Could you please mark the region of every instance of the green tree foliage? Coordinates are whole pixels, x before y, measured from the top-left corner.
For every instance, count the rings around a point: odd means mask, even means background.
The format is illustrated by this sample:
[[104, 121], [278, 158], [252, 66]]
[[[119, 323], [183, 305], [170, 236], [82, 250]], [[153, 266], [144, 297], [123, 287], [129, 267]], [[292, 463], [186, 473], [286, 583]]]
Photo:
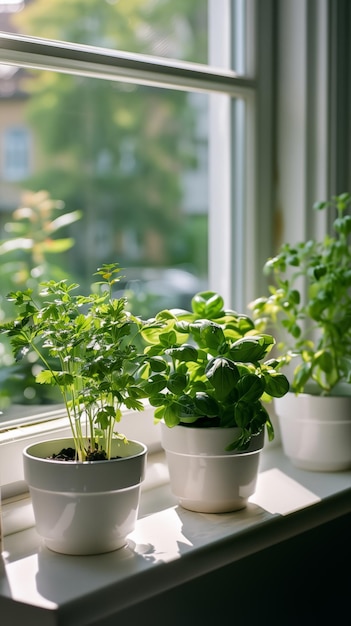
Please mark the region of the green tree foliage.
[[[155, 261], [155, 250], [159, 247], [159, 262], [166, 264], [189, 261], [193, 244], [180, 248], [171, 243], [176, 240], [192, 239], [181, 220], [182, 202], [182, 173], [196, 166], [196, 112], [190, 103], [188, 93], [50, 72], [35, 71], [26, 84], [31, 96], [28, 112], [43, 155], [43, 165], [30, 182], [34, 189], [46, 188], [64, 201], [68, 210], [79, 209], [84, 215], [79, 230], [83, 244], [76, 243], [75, 253], [78, 258], [81, 276], [89, 276], [97, 262], [108, 262], [111, 257], [120, 259], [122, 264], [131, 264], [125, 238], [131, 239], [137, 249], [138, 264], [149, 264]], [[161, 54], [160, 41], [166, 42], [168, 53], [196, 61], [204, 61], [206, 57], [206, 25], [203, 15], [206, 8], [202, 0], [152, 2], [141, 0], [50, 0], [50, 12], [46, 0], [33, 0], [16, 18], [18, 27], [22, 32], [54, 39], [145, 53]], [[100, 236], [105, 241], [101, 251], [95, 245]], [[108, 233], [103, 230], [108, 218]]]
[[[68, 226], [80, 219], [81, 215], [78, 211], [65, 212], [64, 202], [52, 199], [47, 191], [42, 190], [36, 193], [28, 191], [23, 193], [21, 204], [13, 213], [10, 221], [4, 225], [8, 237], [0, 242], [1, 285], [0, 296], [0, 321], [6, 321], [11, 311], [6, 297], [9, 292], [21, 289], [36, 289], [42, 281], [51, 279], [62, 280], [68, 278], [68, 272], [64, 270], [66, 253], [74, 246], [74, 239], [62, 235]], [[6, 407], [11, 401], [19, 403], [45, 403], [57, 400], [57, 395], [47, 390], [35, 385], [35, 373], [37, 369], [38, 356], [32, 350], [26, 361], [19, 364], [14, 362], [8, 337], [2, 336], [0, 346], [0, 408]]]

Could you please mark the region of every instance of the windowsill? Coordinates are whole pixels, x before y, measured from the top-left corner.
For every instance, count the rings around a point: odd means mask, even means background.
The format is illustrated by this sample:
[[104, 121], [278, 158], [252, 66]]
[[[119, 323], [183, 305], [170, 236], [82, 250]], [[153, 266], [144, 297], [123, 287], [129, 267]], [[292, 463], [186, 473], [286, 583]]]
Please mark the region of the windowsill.
[[[0, 588], [0, 615], [6, 616], [8, 623], [24, 623], [39, 626], [65, 623], [65, 626], [84, 624], [97, 624], [120, 611], [190, 580], [248, 556], [341, 516], [351, 511], [351, 471], [336, 473], [321, 473], [307, 472], [294, 468], [284, 456], [280, 447], [268, 446], [262, 454], [259, 477], [256, 492], [247, 508], [241, 511], [221, 515], [192, 513], [178, 506], [169, 489], [167, 470], [162, 451], [149, 456], [147, 477], [143, 489], [139, 517], [135, 531], [130, 535], [127, 547], [109, 554], [89, 557], [74, 557], [55, 554], [41, 545], [34, 526], [18, 532], [11, 522], [12, 534], [5, 536]], [[29, 500], [24, 499], [5, 506], [5, 519], [7, 506], [21, 515], [21, 507], [31, 508]]]

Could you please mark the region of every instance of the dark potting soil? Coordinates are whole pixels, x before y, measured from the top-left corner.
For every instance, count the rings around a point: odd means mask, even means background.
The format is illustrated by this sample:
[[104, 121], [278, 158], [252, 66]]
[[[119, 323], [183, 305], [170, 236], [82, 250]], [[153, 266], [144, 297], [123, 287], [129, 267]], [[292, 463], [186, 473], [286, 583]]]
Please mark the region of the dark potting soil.
[[[71, 447], [64, 448], [57, 454], [53, 454], [47, 458], [49, 459], [61, 461], [65, 462], [76, 461], [76, 450]], [[87, 456], [87, 461], [95, 461], [108, 460], [107, 457], [106, 452], [102, 450], [89, 450]], [[122, 457], [115, 456], [114, 459]]]

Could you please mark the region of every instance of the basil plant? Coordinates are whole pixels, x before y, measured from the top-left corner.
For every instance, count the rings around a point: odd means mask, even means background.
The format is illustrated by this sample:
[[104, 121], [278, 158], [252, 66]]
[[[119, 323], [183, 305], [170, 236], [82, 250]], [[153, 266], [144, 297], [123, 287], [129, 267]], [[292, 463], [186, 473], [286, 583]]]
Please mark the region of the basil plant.
[[168, 427], [179, 425], [197, 427], [240, 427], [240, 436], [227, 448], [242, 450], [247, 448], [252, 437], [262, 431], [266, 426], [269, 439], [274, 439], [274, 430], [263, 402], [287, 393], [289, 386], [287, 378], [276, 370], [276, 359], [265, 360], [275, 343], [271, 335], [258, 333], [252, 320], [247, 316], [224, 308], [223, 298], [215, 292], [205, 291], [193, 296], [191, 311], [177, 310], [162, 310], [142, 328], [141, 333], [147, 345], [145, 349], [146, 363], [144, 367], [144, 391], [155, 410], [155, 421], [163, 419]]

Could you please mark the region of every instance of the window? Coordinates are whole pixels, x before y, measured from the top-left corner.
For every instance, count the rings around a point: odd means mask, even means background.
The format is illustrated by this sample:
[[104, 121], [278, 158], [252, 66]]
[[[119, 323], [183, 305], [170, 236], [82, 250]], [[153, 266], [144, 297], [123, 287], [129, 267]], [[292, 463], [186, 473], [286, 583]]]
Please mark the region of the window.
[[5, 130], [3, 140], [3, 179], [6, 181], [20, 181], [26, 178], [30, 172], [30, 148], [29, 133], [26, 128], [14, 127]]
[[[135, 302], [140, 307], [148, 306], [156, 295], [161, 303], [166, 283], [169, 303], [171, 275], [176, 297], [180, 283], [184, 298], [205, 285], [220, 292], [228, 305], [240, 310], [264, 288], [261, 265], [283, 239], [297, 240], [327, 227], [312, 220], [309, 213], [312, 202], [346, 190], [350, 184], [349, 100], [348, 77], [350, 58], [344, 54], [350, 17], [350, 3], [305, 3], [292, 0], [212, 0], [178, 4], [169, 0], [144, 2], [96, 2], [100, 10], [88, 15], [88, 4], [82, 0], [52, 1], [49, 15], [44, 0], [0, 3], [0, 130], [2, 135], [11, 128], [29, 128], [34, 166], [25, 179], [0, 182], [1, 317], [6, 315], [4, 296], [11, 280], [40, 281], [46, 265], [33, 258], [32, 242], [44, 258], [49, 257], [50, 271], [71, 275], [86, 286], [97, 264], [118, 260], [125, 269]], [[0, 394], [4, 415], [0, 418], [5, 428], [25, 414], [35, 431], [35, 421], [49, 419], [55, 398], [38, 398], [24, 372], [16, 371], [2, 342], [0, 346]], [[62, 254], [48, 250], [47, 228], [58, 215], [72, 212], [72, 221], [53, 235], [58, 250], [63, 240], [75, 243]], [[29, 209], [38, 217], [35, 227], [21, 209]], [[18, 214], [26, 236], [18, 237]]]
[[[35, 165], [21, 185], [2, 187], [0, 217], [5, 238], [2, 249], [4, 259], [0, 308], [6, 318], [5, 295], [15, 283], [17, 287], [65, 274], [89, 290], [93, 272], [103, 263], [118, 260], [127, 278], [120, 288], [127, 288], [134, 311], [145, 316], [164, 306], [189, 306], [193, 293], [209, 286], [222, 293], [229, 305], [242, 308], [248, 300], [246, 273], [253, 270], [247, 263], [247, 249], [253, 234], [246, 221], [244, 206], [254, 211], [256, 166], [254, 155], [257, 90], [254, 81], [254, 50], [255, 2], [242, 0], [214, 2], [195, 2], [179, 8], [171, 2], [97, 3], [94, 14], [82, 0], [69, 1], [70, 14], [62, 2], [54, 3], [49, 16], [42, 0], [34, 0], [2, 13], [1, 63], [16, 70], [10, 89], [2, 88], [0, 100], [5, 135], [11, 134], [11, 108], [31, 128]], [[30, 361], [24, 371], [10, 361], [8, 345], [1, 345], [0, 366], [6, 383], [0, 392], [6, 417], [11, 404], [32, 406], [58, 401], [32, 382], [38, 363]], [[6, 182], [18, 183], [24, 171], [24, 142], [18, 135], [11, 152], [12, 174]], [[73, 215], [71, 224], [52, 235], [53, 226], [62, 212]], [[71, 241], [73, 245], [62, 254], [55, 253], [63, 242]], [[56, 242], [50, 245], [48, 231]], [[22, 237], [18, 241], [19, 223]]]

